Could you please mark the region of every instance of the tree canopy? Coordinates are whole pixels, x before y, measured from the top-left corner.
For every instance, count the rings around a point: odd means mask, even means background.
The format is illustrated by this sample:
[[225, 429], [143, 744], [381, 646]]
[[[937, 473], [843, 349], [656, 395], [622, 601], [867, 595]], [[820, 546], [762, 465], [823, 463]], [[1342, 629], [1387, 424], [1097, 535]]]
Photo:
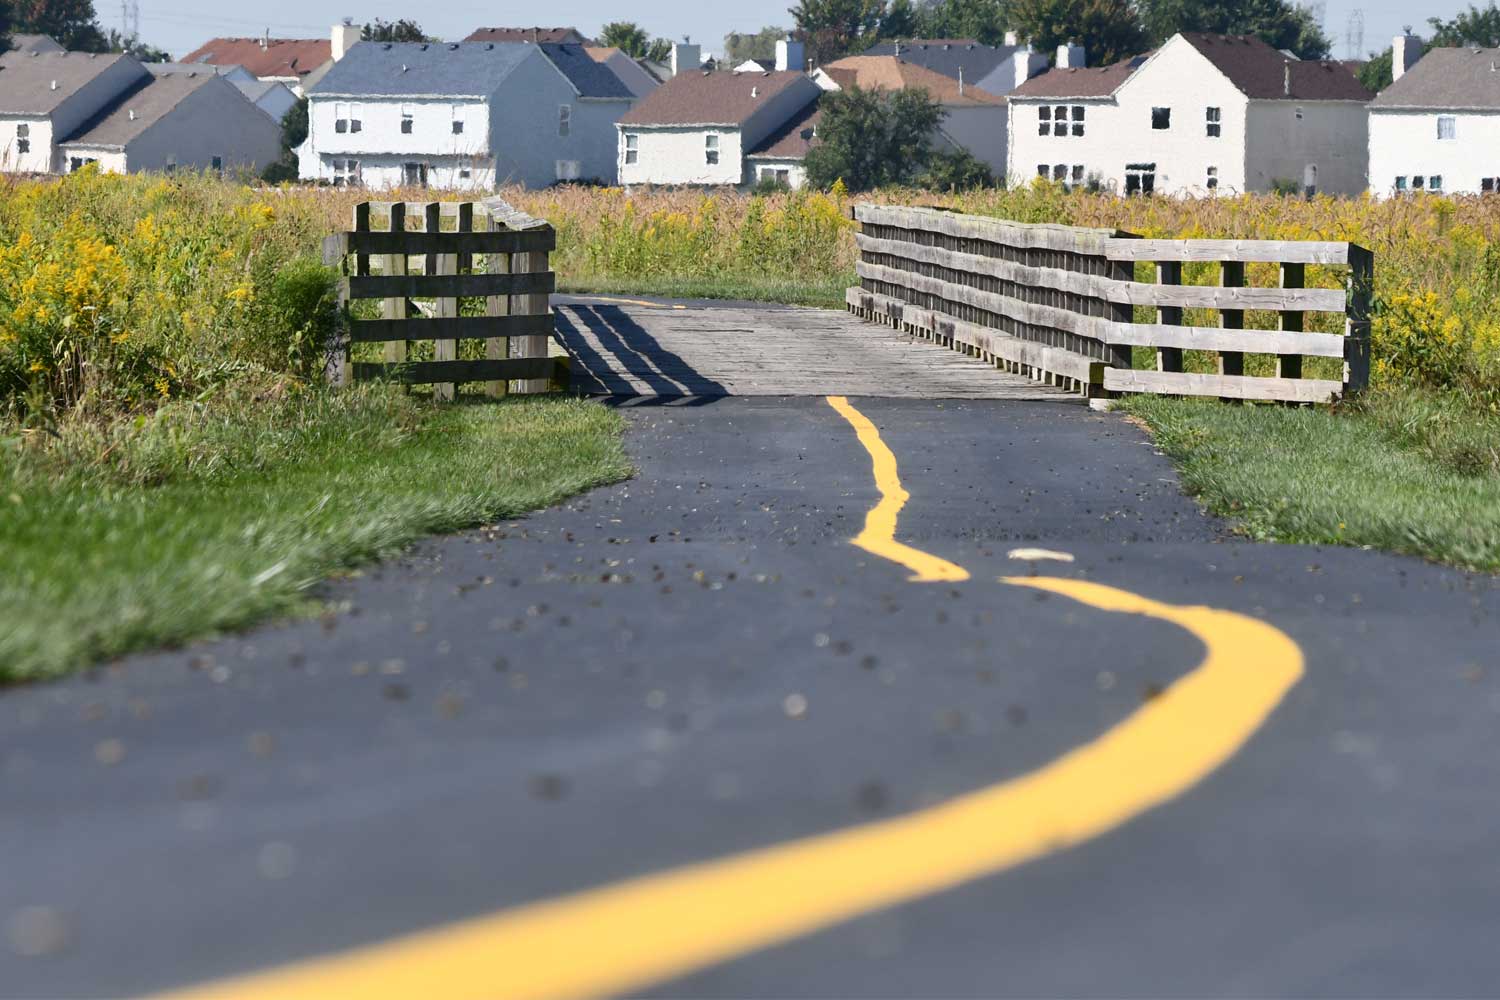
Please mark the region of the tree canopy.
[[1274, 48], [1289, 50], [1302, 59], [1320, 59], [1329, 56], [1331, 44], [1310, 9], [1285, 0], [1140, 0], [1141, 18], [1151, 44], [1160, 44], [1178, 32], [1206, 32], [1218, 34], [1246, 34], [1258, 36]]
[[669, 58], [671, 50], [671, 42], [663, 38], [652, 39], [646, 30], [634, 22], [618, 21], [604, 25], [598, 40], [602, 46], [618, 48], [628, 56], [638, 59], [644, 59], [655, 62], [664, 62]]
[[776, 42], [788, 36], [788, 29], [772, 26], [768, 26], [753, 34], [731, 33], [724, 37], [724, 62], [731, 67], [750, 59], [769, 60], [775, 57]]
[[809, 55], [819, 63], [825, 63], [862, 49], [878, 40], [880, 22], [886, 11], [885, 0], [799, 0], [798, 6], [789, 9], [799, 33], [809, 49]]
[[[916, 8], [915, 14], [916, 28], [915, 37], [972, 39], [987, 45], [1001, 45], [1008, 29], [1012, 28], [1011, 3], [1006, 0], [937, 0]], [[895, 30], [883, 30], [888, 37], [904, 37]]]
[[1449, 20], [1434, 17], [1427, 20], [1434, 34], [1429, 45], [1436, 47], [1456, 47], [1465, 46], [1494, 47], [1500, 46], [1500, 8], [1492, 1], [1486, 8], [1481, 9], [1472, 5]]
[[1041, 52], [1052, 52], [1060, 45], [1075, 42], [1083, 46], [1089, 65], [1107, 65], [1141, 52], [1150, 47], [1133, 0], [1014, 0], [1011, 10], [1013, 22], [1018, 33]]
[[1371, 55], [1370, 59], [1359, 68], [1357, 75], [1362, 85], [1371, 91], [1377, 93], [1389, 86], [1393, 81], [1393, 50], [1388, 46], [1382, 53]]
[[416, 21], [402, 18], [391, 23], [377, 17], [373, 22], [364, 24], [361, 33], [361, 40], [365, 41], [398, 43], [405, 42], [430, 42], [436, 40], [427, 35]]
[[882, 186], [910, 182], [925, 173], [933, 159], [932, 136], [946, 115], [926, 90], [909, 88], [895, 91], [865, 90], [856, 86], [824, 95], [818, 133], [820, 140], [808, 153], [805, 163], [809, 184], [827, 189], [840, 179], [852, 190], [868, 190]]
[[98, 53], [108, 51], [108, 39], [97, 23], [92, 0], [11, 0], [11, 32], [41, 34], [50, 36], [69, 50]]
[[105, 41], [107, 51], [113, 53], [127, 53], [144, 63], [161, 63], [173, 61], [170, 52], [141, 41], [138, 36], [125, 34], [117, 29], [109, 29]]
[[0, 0], [0, 55], [10, 48], [10, 41], [9, 37], [10, 31], [11, 12], [9, 0]]

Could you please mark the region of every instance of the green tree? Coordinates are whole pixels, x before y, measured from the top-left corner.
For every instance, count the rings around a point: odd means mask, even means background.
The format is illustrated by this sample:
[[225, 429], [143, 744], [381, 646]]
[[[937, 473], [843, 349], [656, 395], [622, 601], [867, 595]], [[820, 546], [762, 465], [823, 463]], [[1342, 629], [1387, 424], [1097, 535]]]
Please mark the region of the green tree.
[[1007, 30], [1015, 26], [1012, 22], [1012, 4], [1007, 0], [939, 0], [917, 11], [919, 37], [972, 39], [986, 45], [997, 45], [1002, 43]]
[[1393, 81], [1393, 50], [1388, 46], [1383, 53], [1371, 55], [1370, 59], [1359, 68], [1357, 75], [1361, 83], [1369, 90], [1377, 93], [1389, 86]]
[[907, 39], [919, 37], [917, 33], [921, 30], [919, 13], [910, 0], [893, 0], [879, 24], [879, 33], [882, 38], [893, 39]]
[[49, 35], [69, 50], [98, 53], [108, 51], [108, 40], [97, 23], [92, 0], [11, 0], [12, 32]]
[[1483, 9], [1472, 6], [1446, 21], [1440, 18], [1429, 18], [1428, 23], [1434, 31], [1430, 44], [1434, 47], [1457, 47], [1464, 46], [1495, 47], [1500, 46], [1500, 9], [1493, 0]]
[[431, 42], [437, 39], [426, 35], [416, 20], [402, 19], [390, 22], [377, 17], [373, 22], [364, 24], [361, 33], [361, 40], [365, 41], [398, 43], [413, 42]]
[[650, 35], [644, 29], [634, 22], [617, 21], [604, 25], [599, 37], [600, 45], [617, 48], [633, 58], [645, 58], [651, 43]]
[[281, 155], [277, 161], [266, 167], [261, 177], [269, 183], [295, 182], [299, 176], [299, 162], [295, 150], [306, 140], [309, 129], [309, 105], [307, 97], [303, 97], [290, 109], [282, 120]]
[[925, 90], [909, 88], [895, 91], [867, 90], [853, 87], [823, 95], [822, 118], [818, 131], [820, 142], [811, 149], [805, 161], [809, 184], [826, 189], [840, 179], [852, 190], [869, 190], [881, 186], [910, 182], [922, 174], [932, 161], [932, 136], [946, 114]]
[[9, 0], [0, 0], [0, 55], [10, 48], [10, 33], [11, 11]]
[[810, 56], [818, 63], [825, 63], [865, 47], [877, 40], [879, 24], [885, 13], [885, 0], [800, 0], [797, 6], [789, 9], [799, 33], [806, 43]]
[[1302, 59], [1322, 59], [1328, 56], [1331, 45], [1310, 9], [1285, 0], [1140, 0], [1142, 19], [1152, 44], [1160, 44], [1177, 32], [1204, 32], [1235, 35], [1256, 35], [1275, 48], [1289, 50]]
[[1041, 52], [1052, 52], [1060, 45], [1074, 42], [1084, 46], [1089, 65], [1107, 65], [1139, 53], [1150, 46], [1133, 0], [1015, 0], [1011, 13], [1016, 30]]
[[777, 41], [787, 37], [788, 33], [786, 29], [772, 26], [768, 26], [753, 34], [730, 33], [724, 37], [725, 63], [731, 67], [738, 65], [749, 59], [767, 60], [774, 59]]
[[989, 166], [966, 150], [934, 152], [926, 170], [916, 179], [919, 186], [933, 190], [955, 192], [995, 186], [995, 177]]
[[173, 61], [170, 53], [163, 49], [144, 43], [136, 35], [127, 36], [116, 29], [109, 29], [106, 36], [106, 51], [113, 53], [128, 53], [144, 63], [161, 63]]

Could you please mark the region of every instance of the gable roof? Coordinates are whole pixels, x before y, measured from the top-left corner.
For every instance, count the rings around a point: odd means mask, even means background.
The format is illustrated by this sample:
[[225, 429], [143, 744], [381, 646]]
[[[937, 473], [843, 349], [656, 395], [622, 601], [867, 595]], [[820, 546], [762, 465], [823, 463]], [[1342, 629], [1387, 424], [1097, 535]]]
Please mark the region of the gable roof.
[[583, 46], [575, 44], [543, 44], [538, 46], [544, 54], [563, 74], [583, 98], [608, 99], [633, 99], [634, 94], [609, 66], [593, 58]]
[[851, 56], [826, 64], [822, 69], [841, 87], [857, 86], [866, 90], [897, 90], [909, 88], [925, 89], [936, 102], [946, 107], [1004, 105], [1005, 99], [968, 83], [961, 86], [957, 80], [894, 56]]
[[[8, 52], [0, 56], [0, 113], [48, 115], [101, 74], [123, 60], [141, 66], [131, 56], [123, 54], [100, 55], [68, 52]], [[141, 68], [138, 75], [145, 77], [147, 72]]]
[[38, 34], [17, 33], [10, 36], [10, 51], [23, 52], [58, 52], [65, 51], [65, 47], [49, 36]]
[[484, 43], [363, 43], [353, 46], [309, 92], [310, 96], [460, 96], [482, 98], [492, 95], [510, 73], [527, 58], [542, 52], [542, 47], [532, 45]]
[[967, 40], [914, 40], [896, 42], [890, 41], [882, 42], [865, 51], [864, 56], [898, 56], [907, 62], [955, 79], [962, 73], [967, 83], [974, 83], [992, 74], [1023, 48], [1019, 46], [990, 46]]
[[575, 28], [569, 27], [482, 27], [473, 31], [464, 41], [469, 42], [526, 43], [541, 44], [584, 44], [589, 41]]
[[80, 145], [122, 148], [168, 115], [190, 96], [209, 84], [216, 83], [227, 86], [210, 71], [198, 73], [150, 75], [143, 84], [132, 88], [62, 141], [61, 145]]
[[330, 38], [305, 39], [214, 38], [182, 58], [180, 62], [222, 65], [242, 65], [257, 77], [301, 78], [307, 76], [332, 60], [332, 46]]
[[760, 73], [724, 72], [682, 73], [663, 84], [618, 120], [619, 124], [649, 126], [693, 125], [742, 125], [773, 97], [803, 81], [815, 88], [803, 73], [795, 71]]
[[1030, 79], [1010, 92], [1009, 99], [1105, 98], [1114, 94], [1148, 58], [1148, 54], [1134, 57], [1103, 67], [1051, 68]]
[[1403, 108], [1444, 109], [1500, 109], [1500, 48], [1435, 48], [1424, 54], [1417, 63], [1378, 95], [1371, 103], [1372, 109]]
[[1216, 35], [1204, 33], [1182, 33], [1180, 37], [1207, 59], [1250, 99], [1333, 100], [1349, 100], [1368, 102], [1373, 96], [1341, 62], [1330, 60], [1301, 60], [1290, 58], [1258, 37], [1250, 35]]
[[816, 99], [760, 143], [746, 155], [751, 159], [799, 160], [804, 158], [817, 140], [815, 130], [822, 117], [820, 101]]

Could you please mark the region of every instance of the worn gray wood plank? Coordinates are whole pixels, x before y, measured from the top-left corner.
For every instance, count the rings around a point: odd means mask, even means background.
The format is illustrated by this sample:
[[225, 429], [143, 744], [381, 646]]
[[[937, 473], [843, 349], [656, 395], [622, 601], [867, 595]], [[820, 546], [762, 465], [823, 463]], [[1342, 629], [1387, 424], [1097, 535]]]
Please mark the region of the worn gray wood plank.
[[1330, 380], [1269, 378], [1243, 376], [1239, 377], [1180, 372], [1127, 370], [1106, 368], [1103, 373], [1103, 385], [1109, 391], [1206, 396], [1253, 400], [1268, 400], [1327, 404], [1342, 393], [1343, 383]]
[[1282, 262], [1336, 265], [1347, 264], [1349, 260], [1349, 243], [1321, 242], [1192, 239], [1188, 240], [1126, 239], [1114, 238], [1103, 241], [1103, 252], [1109, 259], [1129, 261], [1188, 262], [1234, 261], [1241, 262]]

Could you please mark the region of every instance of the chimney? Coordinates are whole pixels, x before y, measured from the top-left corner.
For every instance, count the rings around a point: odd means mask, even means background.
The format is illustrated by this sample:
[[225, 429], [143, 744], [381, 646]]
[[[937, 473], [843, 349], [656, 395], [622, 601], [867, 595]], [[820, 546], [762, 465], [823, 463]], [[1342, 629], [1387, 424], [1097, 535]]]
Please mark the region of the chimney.
[[361, 40], [361, 27], [352, 23], [352, 18], [344, 18], [341, 23], [333, 26], [331, 30], [332, 59], [336, 62], [342, 59], [352, 47]]
[[1083, 46], [1072, 43], [1058, 45], [1055, 66], [1060, 69], [1083, 68], [1086, 64], [1086, 52]]
[[806, 63], [805, 44], [787, 37], [776, 42], [775, 57], [775, 67], [776, 71], [798, 70], [802, 69]]
[[1400, 79], [1405, 73], [1415, 65], [1422, 55], [1423, 43], [1419, 37], [1412, 35], [1409, 31], [1394, 38], [1392, 46], [1392, 68], [1393, 82]]
[[701, 48], [698, 44], [676, 43], [672, 47], [670, 59], [670, 68], [673, 78], [684, 72], [700, 69], [702, 65]]
[[958, 86], [958, 92], [960, 96], [964, 96], [964, 85], [963, 68], [960, 64], [958, 71], [958, 76], [957, 80]]

